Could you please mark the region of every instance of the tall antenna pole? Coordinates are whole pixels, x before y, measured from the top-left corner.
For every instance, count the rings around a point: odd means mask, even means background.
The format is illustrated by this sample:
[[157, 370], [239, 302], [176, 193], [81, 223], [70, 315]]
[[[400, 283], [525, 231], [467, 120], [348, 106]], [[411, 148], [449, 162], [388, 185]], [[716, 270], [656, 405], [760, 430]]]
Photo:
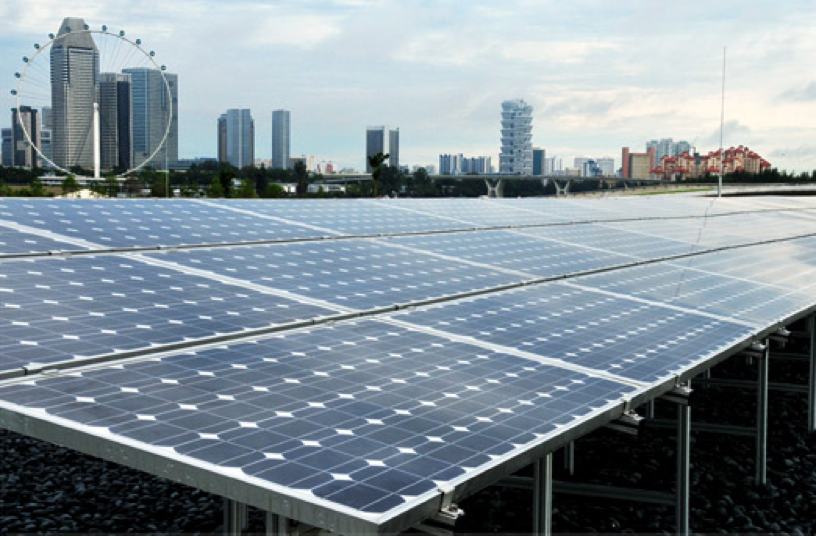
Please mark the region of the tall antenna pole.
[[94, 178], [98, 180], [100, 179], [101, 156], [100, 143], [101, 145], [100, 134], [100, 128], [99, 105], [95, 102], [93, 106], [93, 147], [94, 169]]
[[723, 166], [724, 164], [723, 143], [724, 119], [725, 88], [726, 58], [726, 48], [724, 45], [723, 54], [722, 83], [721, 117], [720, 142], [720, 161], [718, 179], [718, 184], [717, 197], [722, 197]]

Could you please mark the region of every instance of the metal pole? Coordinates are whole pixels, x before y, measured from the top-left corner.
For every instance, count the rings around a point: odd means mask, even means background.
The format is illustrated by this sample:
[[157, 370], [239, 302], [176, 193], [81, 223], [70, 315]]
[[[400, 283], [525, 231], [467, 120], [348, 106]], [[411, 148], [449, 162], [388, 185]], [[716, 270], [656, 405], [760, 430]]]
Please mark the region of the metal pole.
[[533, 483], [534, 499], [534, 519], [533, 534], [544, 536], [552, 536], [552, 530], [551, 524], [552, 520], [552, 453], [550, 453], [534, 463], [534, 479]]
[[248, 523], [248, 508], [246, 504], [231, 500], [225, 498], [223, 508], [224, 512], [223, 533], [226, 536], [240, 536], [247, 527]]
[[286, 536], [288, 531], [288, 520], [286, 517], [270, 512], [266, 512], [266, 536]]
[[722, 197], [723, 162], [724, 159], [723, 154], [723, 142], [724, 120], [725, 85], [726, 59], [726, 47], [724, 47], [723, 54], [722, 85], [721, 117], [720, 148], [720, 162], [718, 178], [718, 184], [717, 197]]
[[99, 180], [101, 176], [100, 167], [101, 169], [100, 126], [99, 107], [98, 103], [94, 102], [93, 109], [93, 147], [94, 169], [94, 179]]
[[757, 404], [756, 447], [755, 481], [757, 485], [763, 485], [767, 483], [767, 439], [768, 417], [768, 396], [769, 342], [767, 339], [765, 342], [766, 347], [764, 355], [758, 360]]
[[573, 440], [563, 447], [564, 453], [564, 467], [569, 475], [574, 475], [575, 467], [575, 445]]
[[654, 419], [655, 417], [655, 399], [648, 401], [647, 406], [646, 417], [649, 419]]
[[678, 535], [688, 536], [690, 532], [689, 514], [690, 466], [690, 446], [691, 412], [690, 406], [683, 404], [678, 404], [677, 411], [677, 451], [676, 456], [677, 460], [676, 503], [676, 531]]
[[808, 320], [808, 324], [810, 333], [810, 364], [808, 394], [808, 432], [812, 432], [816, 431], [816, 315], [811, 315]]

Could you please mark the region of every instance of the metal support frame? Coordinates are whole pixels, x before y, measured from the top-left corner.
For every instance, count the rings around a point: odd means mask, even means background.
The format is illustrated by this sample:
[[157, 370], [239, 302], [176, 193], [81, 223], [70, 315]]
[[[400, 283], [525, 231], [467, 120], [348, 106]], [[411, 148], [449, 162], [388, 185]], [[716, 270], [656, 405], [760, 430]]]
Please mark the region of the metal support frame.
[[766, 340], [764, 356], [757, 360], [758, 370], [757, 393], [757, 409], [756, 444], [755, 483], [758, 485], [763, 485], [767, 483], [767, 439], [768, 417], [768, 395], [769, 345]]
[[623, 413], [619, 418], [612, 421], [606, 425], [607, 428], [633, 435], [637, 435], [641, 423], [645, 419], [632, 410], [630, 410]]
[[488, 198], [503, 198], [504, 178], [494, 179], [485, 178], [484, 180], [487, 187], [488, 193]]
[[808, 319], [809, 336], [810, 340], [809, 355], [810, 362], [809, 367], [808, 398], [808, 432], [813, 433], [816, 429], [816, 315], [811, 315]]
[[569, 475], [574, 475], [575, 471], [575, 445], [574, 441], [571, 441], [563, 447], [564, 459], [564, 468]]
[[[744, 380], [720, 378], [712, 379], [696, 379], [699, 385], [741, 389], [757, 389], [757, 382], [752, 380]], [[809, 386], [802, 384], [797, 384], [773, 382], [768, 382], [768, 390], [795, 393], [809, 393]]]
[[544, 536], [552, 536], [552, 453], [548, 454], [534, 463], [533, 491], [533, 497], [534, 505], [533, 534]]
[[240, 502], [224, 498], [223, 509], [224, 515], [223, 520], [223, 534], [226, 536], [240, 536], [248, 526], [248, 506]]
[[677, 411], [677, 477], [675, 493], [676, 497], [675, 514], [677, 534], [687, 536], [690, 532], [689, 512], [690, 480], [690, 440], [691, 418], [691, 409], [689, 405], [678, 404]]
[[[694, 422], [691, 426], [692, 432], [711, 433], [718, 433], [728, 435], [741, 436], [754, 438], [756, 435], [756, 428], [713, 423]], [[678, 421], [674, 419], [656, 419], [648, 421], [648, 426], [657, 428], [670, 429], [674, 428], [678, 425]]]
[[271, 512], [266, 512], [266, 517], [265, 521], [266, 529], [266, 536], [286, 536], [288, 533], [288, 518]]
[[[565, 196], [569, 194], [570, 188], [572, 181], [573, 180], [569, 179], [562, 181], [557, 180], [553, 178], [553, 183], [555, 187], [556, 191], [556, 196], [558, 197]], [[563, 181], [563, 186], [561, 184]]]

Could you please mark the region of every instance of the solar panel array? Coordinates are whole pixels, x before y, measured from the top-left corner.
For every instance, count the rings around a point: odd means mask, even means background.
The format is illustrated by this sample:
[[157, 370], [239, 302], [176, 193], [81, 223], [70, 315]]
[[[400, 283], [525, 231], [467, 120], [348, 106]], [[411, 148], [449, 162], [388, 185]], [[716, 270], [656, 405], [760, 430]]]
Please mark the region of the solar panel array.
[[434, 513], [443, 490], [452, 489], [457, 499], [620, 414], [628, 406], [660, 395], [677, 381], [816, 306], [816, 202], [798, 197], [722, 200], [669, 195], [665, 198], [592, 200], [328, 200], [324, 201], [74, 200], [0, 199], [0, 385], [0, 425], [202, 487], [336, 532], [399, 531]]

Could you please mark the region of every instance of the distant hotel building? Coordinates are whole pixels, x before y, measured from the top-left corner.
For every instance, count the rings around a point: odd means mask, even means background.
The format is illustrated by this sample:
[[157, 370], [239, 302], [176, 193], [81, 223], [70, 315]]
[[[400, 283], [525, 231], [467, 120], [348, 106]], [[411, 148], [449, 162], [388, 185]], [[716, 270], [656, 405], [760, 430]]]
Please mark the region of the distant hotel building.
[[[667, 180], [683, 180], [719, 174], [721, 154], [719, 150], [703, 155], [698, 153], [692, 154], [686, 151], [676, 156], [665, 156], [659, 161], [659, 166], [652, 170], [652, 178]], [[757, 174], [771, 167], [770, 163], [755, 152], [741, 145], [735, 148], [725, 149], [722, 155], [723, 174], [742, 172], [750, 174]]]
[[131, 77], [129, 74], [109, 73], [101, 73], [99, 77], [98, 90], [98, 98], [100, 118], [100, 137], [101, 167], [105, 169], [119, 168], [125, 171], [133, 166]]
[[249, 109], [230, 109], [218, 118], [218, 158], [220, 162], [228, 163], [237, 168], [241, 168], [254, 165], [254, 123]]
[[[11, 149], [11, 165], [18, 167], [33, 168], [39, 166], [39, 156], [35, 148], [41, 146], [40, 137], [40, 123], [38, 110], [29, 106], [20, 106], [19, 113], [17, 108], [12, 108]], [[30, 143], [25, 135], [26, 131], [31, 139]]]
[[272, 158], [271, 167], [275, 169], [288, 169], [290, 156], [290, 112], [286, 110], [276, 110], [272, 112]]
[[60, 167], [69, 168], [75, 165], [88, 168], [93, 166], [93, 107], [96, 95], [96, 87], [99, 70], [99, 52], [90, 33], [72, 30], [84, 30], [85, 22], [80, 18], [64, 18], [57, 36], [64, 36], [55, 41], [51, 48], [50, 55], [51, 85], [51, 106], [53, 117], [53, 150], [55, 163]]
[[[159, 151], [149, 164], [155, 169], [165, 169], [165, 161], [170, 165], [178, 160], [178, 78], [176, 74], [164, 73], [170, 88], [169, 101], [161, 70], [146, 68], [128, 68], [121, 71], [131, 76], [132, 108], [132, 132], [133, 160], [136, 165], [142, 164], [159, 146]], [[164, 145], [160, 146], [167, 127], [171, 106], [170, 131]]]
[[372, 169], [367, 158], [378, 153], [389, 154], [387, 161], [389, 166], [399, 167], [399, 128], [393, 129], [387, 126], [375, 126], [367, 128], [366, 137], [366, 172], [371, 173]]
[[500, 174], [531, 175], [533, 170], [532, 123], [532, 116], [533, 108], [522, 99], [503, 101], [502, 106], [501, 142], [500, 163]]

